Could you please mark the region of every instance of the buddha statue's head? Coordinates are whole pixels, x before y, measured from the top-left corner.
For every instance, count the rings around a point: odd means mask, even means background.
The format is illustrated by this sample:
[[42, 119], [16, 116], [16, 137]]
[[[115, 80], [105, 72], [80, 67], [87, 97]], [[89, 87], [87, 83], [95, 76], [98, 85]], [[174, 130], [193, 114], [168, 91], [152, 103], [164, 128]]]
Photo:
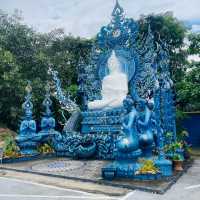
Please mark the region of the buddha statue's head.
[[108, 64], [109, 74], [117, 73], [121, 72], [121, 66], [119, 61], [116, 55], [114, 50], [113, 50], [111, 55], [108, 60]]

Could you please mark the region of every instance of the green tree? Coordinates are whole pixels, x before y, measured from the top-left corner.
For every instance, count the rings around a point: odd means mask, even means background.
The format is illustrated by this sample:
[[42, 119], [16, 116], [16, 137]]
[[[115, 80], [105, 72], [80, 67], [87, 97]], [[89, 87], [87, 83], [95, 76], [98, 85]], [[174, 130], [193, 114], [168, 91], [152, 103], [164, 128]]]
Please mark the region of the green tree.
[[[15, 130], [17, 129], [21, 113], [21, 105], [24, 99], [24, 89], [28, 79], [32, 82], [33, 92], [34, 114], [38, 122], [40, 120], [42, 108], [41, 107], [45, 92], [44, 87], [48, 81], [52, 81], [48, 74], [48, 68], [50, 63], [54, 65], [56, 70], [58, 70], [65, 89], [71, 90], [74, 94], [76, 91], [76, 67], [80, 56], [87, 57], [91, 43], [90, 41], [63, 35], [62, 30], [54, 30], [47, 34], [40, 34], [35, 32], [27, 26], [21, 23], [21, 18], [16, 15], [12, 16], [7, 15], [1, 11], [0, 14], [0, 90], [0, 121], [4, 123], [9, 127]], [[56, 117], [60, 119], [59, 107], [54, 98], [54, 108]]]
[[200, 34], [198, 33], [192, 33], [194, 34], [190, 34], [188, 37], [189, 41], [190, 42], [188, 51], [190, 55], [197, 54], [195, 55], [200, 55]]
[[[186, 111], [199, 111], [200, 109], [200, 62], [198, 61], [191, 61], [193, 62], [188, 62], [188, 64], [183, 77], [182, 78], [177, 84], [177, 96], [178, 106], [181, 110]], [[189, 46], [187, 50], [189, 56], [190, 55], [196, 55], [198, 58], [200, 55], [200, 34], [193, 34], [195, 33], [188, 35], [189, 42]]]

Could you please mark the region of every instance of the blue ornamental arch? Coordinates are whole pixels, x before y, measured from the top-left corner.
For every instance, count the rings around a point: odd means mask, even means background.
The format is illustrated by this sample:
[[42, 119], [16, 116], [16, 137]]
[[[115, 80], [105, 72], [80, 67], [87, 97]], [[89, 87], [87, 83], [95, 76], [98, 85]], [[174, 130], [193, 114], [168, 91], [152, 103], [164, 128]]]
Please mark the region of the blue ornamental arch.
[[[140, 95], [140, 96], [145, 97], [147, 91], [152, 89], [156, 77], [153, 77], [155, 69], [153, 69], [154, 57], [155, 50], [154, 39], [150, 29], [150, 27], [147, 36], [143, 40], [139, 40], [139, 26], [137, 22], [132, 19], [125, 18], [123, 9], [117, 1], [114, 9], [112, 13], [112, 20], [107, 26], [103, 26], [100, 31], [97, 35], [96, 40], [93, 46], [91, 54], [90, 64], [87, 66], [85, 66], [85, 72], [86, 80], [83, 82], [85, 99], [91, 101], [97, 99], [101, 99], [100, 90], [101, 92], [101, 82], [104, 77], [108, 74], [108, 69], [107, 62], [110, 56], [112, 51], [114, 50], [120, 62], [123, 72], [126, 73], [129, 81], [129, 93], [132, 94], [131, 90], [136, 89]], [[148, 82], [146, 79], [148, 72]]]

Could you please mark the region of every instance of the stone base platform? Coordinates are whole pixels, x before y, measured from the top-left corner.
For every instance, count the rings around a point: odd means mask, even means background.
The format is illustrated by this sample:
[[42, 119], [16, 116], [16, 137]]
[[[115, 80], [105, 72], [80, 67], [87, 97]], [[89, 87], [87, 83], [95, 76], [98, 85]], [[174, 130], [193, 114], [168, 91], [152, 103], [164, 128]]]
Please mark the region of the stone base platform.
[[8, 170], [19, 172], [36, 174], [41, 175], [60, 178], [64, 178], [68, 179], [93, 183], [104, 185], [129, 189], [134, 190], [136, 189], [146, 191], [162, 194], [174, 184], [177, 180], [191, 165], [193, 161], [186, 162], [184, 168], [183, 172], [176, 173], [171, 177], [167, 179], [163, 180], [140, 181], [124, 179], [118, 179], [110, 181], [102, 179], [101, 174], [101, 169], [111, 161], [91, 160], [73, 160], [69, 158], [47, 158], [49, 159], [38, 160], [23, 162], [7, 164], [3, 164], [1, 168]]

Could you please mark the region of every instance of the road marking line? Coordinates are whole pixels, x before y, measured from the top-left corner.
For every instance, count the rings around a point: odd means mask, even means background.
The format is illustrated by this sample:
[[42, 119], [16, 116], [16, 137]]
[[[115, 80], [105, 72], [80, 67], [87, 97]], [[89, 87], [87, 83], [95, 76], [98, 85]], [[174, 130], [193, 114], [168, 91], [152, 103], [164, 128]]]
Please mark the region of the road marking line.
[[191, 189], [199, 188], [200, 186], [200, 184], [196, 185], [194, 185], [186, 187], [185, 188], [186, 190]]
[[105, 197], [91, 196], [53, 196], [37, 195], [26, 195], [10, 194], [0, 194], [0, 197], [10, 197], [25, 198], [55, 198], [53, 199], [58, 198], [63, 198], [78, 199], [85, 199], [87, 200], [92, 199], [97, 200], [95, 199], [100, 199], [107, 200], [107, 199], [111, 200], [115, 200], [118, 198], [111, 197], [107, 197], [103, 196]]
[[60, 190], [72, 192], [84, 194], [90, 196], [96, 196], [99, 194], [93, 194], [86, 192], [78, 190], [64, 188], [56, 186], [54, 186], [46, 184], [34, 182], [30, 181], [22, 180], [16, 178], [0, 177], [0, 179], [12, 180], [18, 182], [22, 182], [28, 184], [32, 184], [38, 186], [46, 187], [48, 188]]
[[121, 199], [121, 200], [125, 200], [129, 198], [131, 196], [136, 192], [136, 190], [131, 192], [130, 192]]

